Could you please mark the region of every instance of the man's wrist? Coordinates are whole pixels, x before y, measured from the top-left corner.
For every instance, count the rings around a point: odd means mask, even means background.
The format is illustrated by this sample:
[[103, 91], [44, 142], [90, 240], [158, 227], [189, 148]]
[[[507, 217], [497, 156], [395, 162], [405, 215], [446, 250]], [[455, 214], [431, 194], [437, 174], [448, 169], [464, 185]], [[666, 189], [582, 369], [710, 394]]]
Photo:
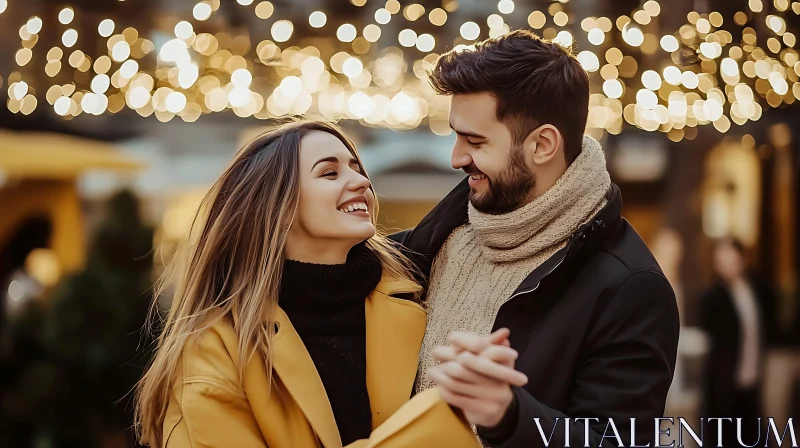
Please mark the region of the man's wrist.
[[519, 415], [519, 402], [512, 388], [510, 388], [511, 394], [511, 400], [502, 417], [498, 424], [492, 427], [488, 427], [478, 426], [478, 433], [482, 439], [492, 445], [501, 444], [508, 440], [512, 436], [516, 429]]

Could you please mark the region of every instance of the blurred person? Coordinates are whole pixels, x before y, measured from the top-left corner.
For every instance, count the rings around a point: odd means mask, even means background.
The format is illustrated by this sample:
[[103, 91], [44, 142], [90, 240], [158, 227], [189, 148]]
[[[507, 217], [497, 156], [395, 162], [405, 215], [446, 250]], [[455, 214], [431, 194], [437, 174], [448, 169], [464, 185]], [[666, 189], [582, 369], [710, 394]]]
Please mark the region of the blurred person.
[[[774, 304], [770, 288], [754, 278], [748, 270], [743, 243], [733, 238], [718, 240], [714, 245], [713, 260], [717, 281], [699, 301], [699, 327], [703, 329], [709, 339], [709, 350], [704, 371], [703, 416], [708, 417], [742, 418], [742, 442], [753, 445], [759, 438], [758, 418], [762, 416], [760, 393], [766, 344], [772, 337], [775, 326], [772, 320]], [[722, 446], [738, 446], [735, 427], [732, 423], [723, 433]], [[709, 446], [717, 446], [717, 431], [707, 431], [711, 439]], [[762, 439], [766, 429], [762, 428]]]
[[[26, 270], [25, 262], [29, 254], [35, 249], [48, 247], [52, 232], [52, 222], [45, 216], [33, 216], [24, 221], [0, 248], [0, 365], [4, 365], [11, 349], [11, 339], [8, 334], [8, 320], [22, 309], [33, 299], [41, 297], [46, 289]], [[0, 380], [6, 384], [5, 369], [0, 369]]]
[[681, 319], [681, 328], [682, 336], [680, 340], [673, 378], [667, 401], [667, 408], [676, 401], [682, 401], [680, 397], [687, 393], [688, 387], [686, 372], [686, 358], [688, 354], [685, 350], [686, 345], [694, 333], [687, 334], [686, 329], [683, 325], [683, 321], [685, 309], [685, 303], [682, 280], [680, 273], [684, 255], [683, 241], [679, 232], [673, 228], [661, 227], [654, 235], [649, 246], [655, 258], [675, 292], [679, 315]]
[[44, 289], [41, 284], [28, 273], [25, 265], [28, 255], [35, 249], [48, 247], [52, 232], [52, 222], [47, 216], [34, 216], [24, 221], [14, 232], [0, 250], [0, 334], [5, 331], [8, 314], [12, 314], [29, 299], [41, 296]]
[[[177, 276], [177, 291], [161, 332], [154, 360], [137, 389], [136, 427], [140, 442], [155, 447], [252, 447], [289, 448], [359, 446], [400, 446], [467, 446], [477, 443], [467, 424], [434, 392], [416, 397], [404, 407], [411, 396], [426, 319], [408, 262], [392, 243], [376, 231], [377, 201], [354, 144], [335, 126], [323, 122], [303, 121], [281, 126], [254, 139], [241, 150], [208, 194], [198, 213], [199, 233], [191, 236], [188, 263], [172, 262], [170, 275]], [[492, 359], [507, 365], [513, 350], [502, 345], [508, 332], [492, 335], [497, 345]]]
[[[800, 330], [797, 325], [792, 328], [795, 334], [790, 333], [786, 334], [776, 343], [770, 343], [766, 355], [766, 360], [763, 370], [762, 403], [764, 407], [763, 412], [766, 416], [774, 417], [776, 421], [784, 422], [793, 417], [796, 423], [800, 418], [800, 336], [796, 332]], [[797, 317], [794, 322], [800, 322]]]
[[667, 227], [659, 229], [655, 236], [651, 248], [653, 254], [671, 285], [675, 293], [680, 316], [684, 317], [684, 297], [682, 281], [680, 271], [684, 256], [684, 245], [681, 236], [677, 230]]
[[[569, 51], [528, 31], [516, 31], [476, 44], [474, 50], [448, 52], [438, 61], [430, 80], [437, 93], [451, 95], [450, 125], [457, 135], [451, 158], [452, 167], [469, 175], [414, 228], [396, 235], [430, 283], [427, 292], [428, 326], [421, 354], [418, 393], [438, 385], [447, 402], [462, 409], [485, 445], [505, 447], [544, 446], [537, 421], [550, 438], [549, 446], [565, 446], [568, 436], [572, 443], [607, 444], [612, 440], [602, 439], [609, 418], [614, 418], [622, 442], [641, 446], [654, 441], [653, 418], [662, 416], [675, 365], [680, 320], [673, 290], [644, 242], [621, 214], [620, 189], [611, 183], [600, 143], [584, 134], [588, 113], [589, 83], [587, 74]], [[515, 366], [529, 381], [521, 388], [499, 378], [500, 366], [477, 355], [487, 348], [484, 336], [504, 326], [510, 330], [510, 345], [520, 354]], [[564, 429], [564, 418], [598, 418], [587, 427], [579, 423]], [[651, 422], [632, 435], [630, 417]]]

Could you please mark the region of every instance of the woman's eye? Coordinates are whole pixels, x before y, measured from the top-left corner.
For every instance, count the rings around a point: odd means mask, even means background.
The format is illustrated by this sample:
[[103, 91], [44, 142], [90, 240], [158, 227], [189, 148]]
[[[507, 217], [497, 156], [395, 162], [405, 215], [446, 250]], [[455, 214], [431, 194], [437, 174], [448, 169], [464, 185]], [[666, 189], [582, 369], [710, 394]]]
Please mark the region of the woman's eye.
[[335, 177], [338, 173], [337, 171], [333, 170], [327, 170], [322, 173], [322, 177]]

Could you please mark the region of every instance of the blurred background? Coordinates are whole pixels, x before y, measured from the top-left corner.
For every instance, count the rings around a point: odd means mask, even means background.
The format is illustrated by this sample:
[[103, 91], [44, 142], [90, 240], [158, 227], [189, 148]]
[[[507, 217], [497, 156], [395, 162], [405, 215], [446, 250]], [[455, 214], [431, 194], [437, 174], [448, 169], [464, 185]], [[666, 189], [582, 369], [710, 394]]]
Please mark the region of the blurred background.
[[[381, 201], [381, 224], [390, 231], [412, 226], [463, 177], [448, 165], [453, 138], [448, 126], [449, 99], [435, 96], [425, 79], [440, 53], [524, 27], [574, 49], [593, 84], [587, 132], [603, 142], [612, 178], [622, 189], [625, 215], [652, 249], [678, 295], [682, 324], [678, 364], [665, 415], [695, 418], [723, 397], [756, 390], [759, 415], [785, 419], [800, 416], [800, 349], [798, 279], [800, 212], [800, 150], [798, 146], [800, 59], [795, 48], [800, 25], [800, 2], [785, 0], [247, 0], [0, 0], [0, 274], [2, 389], [0, 432], [4, 446], [47, 447], [75, 446], [132, 447], [130, 390], [147, 361], [150, 339], [139, 333], [151, 298], [149, 290], [176, 241], [185, 233], [203, 194], [243, 142], [281, 118], [295, 114], [338, 120], [357, 143]], [[735, 238], [741, 245], [716, 245], [720, 238]], [[744, 359], [756, 359], [756, 368], [745, 374]]]

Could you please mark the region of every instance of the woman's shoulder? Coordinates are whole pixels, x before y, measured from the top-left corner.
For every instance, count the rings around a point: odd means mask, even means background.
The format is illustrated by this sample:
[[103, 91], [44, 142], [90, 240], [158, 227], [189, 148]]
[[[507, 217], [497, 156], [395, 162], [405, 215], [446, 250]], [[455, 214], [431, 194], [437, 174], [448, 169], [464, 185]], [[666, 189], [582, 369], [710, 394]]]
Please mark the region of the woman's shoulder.
[[232, 325], [224, 320], [220, 320], [187, 340], [183, 352], [182, 373], [183, 381], [201, 380], [206, 379], [210, 381], [222, 382], [224, 386], [234, 386], [238, 379], [238, 373], [236, 365], [238, 358], [238, 341]]

